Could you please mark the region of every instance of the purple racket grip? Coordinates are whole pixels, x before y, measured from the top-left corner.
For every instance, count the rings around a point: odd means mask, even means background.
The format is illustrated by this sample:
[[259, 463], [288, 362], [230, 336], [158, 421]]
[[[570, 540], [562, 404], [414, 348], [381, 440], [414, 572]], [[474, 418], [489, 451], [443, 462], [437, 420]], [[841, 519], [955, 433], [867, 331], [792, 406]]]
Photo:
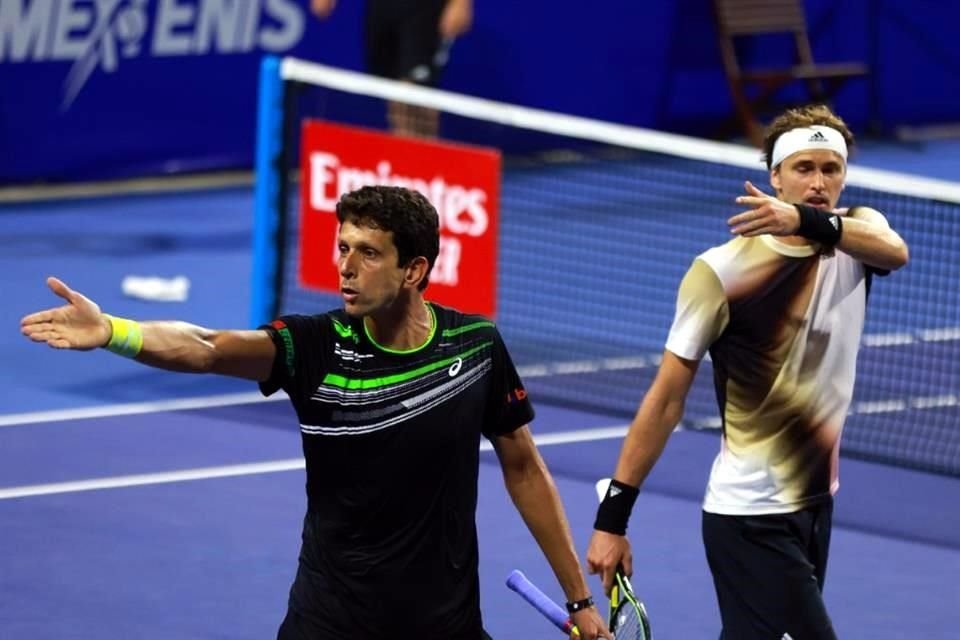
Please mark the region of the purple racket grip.
[[517, 593], [562, 631], [569, 634], [574, 627], [573, 622], [565, 611], [556, 603], [546, 595], [519, 570], [514, 570], [508, 577], [506, 583], [509, 588]]

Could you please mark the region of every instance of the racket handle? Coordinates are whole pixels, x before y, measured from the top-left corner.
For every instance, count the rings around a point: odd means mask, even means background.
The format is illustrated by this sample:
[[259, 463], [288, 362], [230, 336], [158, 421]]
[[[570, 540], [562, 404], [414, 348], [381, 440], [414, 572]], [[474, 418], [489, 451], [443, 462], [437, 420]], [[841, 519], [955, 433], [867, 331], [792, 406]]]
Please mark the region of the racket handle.
[[566, 612], [535, 585], [519, 570], [514, 570], [508, 577], [506, 583], [509, 588], [517, 593], [562, 631], [568, 634], [573, 633], [579, 637], [579, 632]]

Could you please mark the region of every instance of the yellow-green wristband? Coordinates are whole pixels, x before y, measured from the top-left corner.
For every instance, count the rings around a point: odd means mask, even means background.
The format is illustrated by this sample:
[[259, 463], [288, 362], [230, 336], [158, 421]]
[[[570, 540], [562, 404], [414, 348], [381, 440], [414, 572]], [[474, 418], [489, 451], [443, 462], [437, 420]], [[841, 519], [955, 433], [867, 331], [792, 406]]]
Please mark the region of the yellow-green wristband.
[[136, 357], [142, 349], [143, 339], [141, 327], [138, 322], [123, 318], [119, 318], [104, 314], [109, 319], [112, 329], [111, 338], [104, 348], [116, 354], [130, 358]]

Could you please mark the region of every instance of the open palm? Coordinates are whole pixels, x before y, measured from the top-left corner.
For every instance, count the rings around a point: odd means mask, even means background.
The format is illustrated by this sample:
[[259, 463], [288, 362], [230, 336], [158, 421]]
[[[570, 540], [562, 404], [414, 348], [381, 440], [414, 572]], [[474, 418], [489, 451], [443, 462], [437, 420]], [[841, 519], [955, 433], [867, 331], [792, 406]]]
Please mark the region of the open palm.
[[88, 350], [103, 346], [109, 341], [112, 331], [109, 321], [101, 314], [99, 306], [83, 295], [71, 289], [59, 279], [50, 276], [47, 280], [48, 287], [57, 295], [67, 301], [67, 305], [38, 312], [25, 316], [21, 321], [21, 332], [34, 342], [44, 342], [50, 347], [62, 349]]

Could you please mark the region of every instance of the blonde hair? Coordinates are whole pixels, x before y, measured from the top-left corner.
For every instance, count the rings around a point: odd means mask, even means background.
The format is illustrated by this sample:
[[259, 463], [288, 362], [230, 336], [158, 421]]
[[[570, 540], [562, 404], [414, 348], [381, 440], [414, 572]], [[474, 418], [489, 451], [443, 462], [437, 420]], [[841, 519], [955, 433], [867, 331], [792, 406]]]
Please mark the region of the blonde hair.
[[790, 109], [779, 116], [769, 125], [766, 131], [763, 143], [763, 155], [768, 169], [772, 168], [771, 163], [774, 146], [779, 137], [790, 130], [817, 125], [827, 126], [838, 131], [843, 137], [850, 151], [854, 143], [854, 136], [844, 121], [830, 110], [829, 106], [817, 104]]

